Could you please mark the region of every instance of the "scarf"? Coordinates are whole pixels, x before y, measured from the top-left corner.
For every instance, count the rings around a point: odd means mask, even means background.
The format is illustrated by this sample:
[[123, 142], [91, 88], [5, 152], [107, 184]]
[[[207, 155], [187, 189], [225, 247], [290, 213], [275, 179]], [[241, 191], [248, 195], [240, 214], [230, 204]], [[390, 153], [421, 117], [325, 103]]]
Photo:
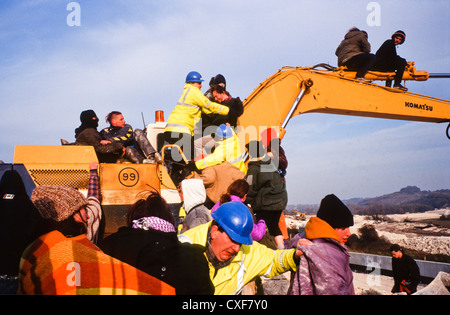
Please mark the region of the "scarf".
[[132, 228], [139, 229], [147, 230], [151, 229], [163, 232], [176, 232], [174, 225], [169, 222], [158, 217], [152, 216], [150, 217], [144, 217], [133, 221], [134, 224], [133, 224]]

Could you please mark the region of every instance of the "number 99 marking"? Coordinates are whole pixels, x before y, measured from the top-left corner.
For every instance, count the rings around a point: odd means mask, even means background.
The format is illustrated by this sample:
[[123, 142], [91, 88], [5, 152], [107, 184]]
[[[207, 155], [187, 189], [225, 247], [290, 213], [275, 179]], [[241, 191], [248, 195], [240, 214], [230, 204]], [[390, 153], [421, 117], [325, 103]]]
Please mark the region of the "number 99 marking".
[[131, 187], [135, 186], [138, 182], [139, 180], [139, 176], [138, 172], [135, 169], [131, 168], [123, 168], [119, 173], [119, 181], [122, 185], [127, 187]]

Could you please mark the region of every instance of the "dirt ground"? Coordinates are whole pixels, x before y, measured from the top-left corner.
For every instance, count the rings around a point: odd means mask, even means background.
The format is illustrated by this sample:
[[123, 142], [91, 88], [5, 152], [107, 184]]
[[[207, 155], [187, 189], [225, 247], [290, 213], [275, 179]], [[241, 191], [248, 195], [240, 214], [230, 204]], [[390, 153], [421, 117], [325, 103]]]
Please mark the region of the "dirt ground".
[[[450, 216], [450, 209], [442, 209], [430, 211], [423, 213], [413, 213], [389, 215], [385, 216], [384, 220], [371, 220], [364, 216], [354, 216], [354, 226], [350, 229], [352, 233], [358, 233], [359, 228], [366, 224], [373, 225], [380, 237], [384, 237], [392, 243], [396, 243], [405, 248], [419, 249], [430, 254], [437, 254], [450, 255], [450, 220], [440, 220], [441, 216]], [[385, 275], [377, 275], [354, 272], [354, 281], [355, 293], [358, 295], [392, 295], [391, 290], [393, 286], [393, 278]], [[284, 274], [267, 286], [270, 292], [277, 294], [282, 294], [287, 289], [289, 274]], [[294, 217], [286, 216], [286, 223], [289, 228], [294, 229], [303, 228], [311, 216], [307, 216], [305, 221], [296, 220]], [[420, 284], [418, 290], [427, 286], [424, 284]]]

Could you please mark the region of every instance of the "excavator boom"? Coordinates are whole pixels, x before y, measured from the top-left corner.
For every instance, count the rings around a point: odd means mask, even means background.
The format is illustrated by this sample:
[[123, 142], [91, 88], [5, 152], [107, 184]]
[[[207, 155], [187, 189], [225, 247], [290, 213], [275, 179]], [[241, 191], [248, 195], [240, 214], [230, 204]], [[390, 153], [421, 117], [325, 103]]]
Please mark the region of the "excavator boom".
[[[284, 67], [260, 84], [244, 101], [244, 114], [239, 118], [238, 123], [244, 130], [252, 126], [279, 127], [280, 139], [284, 135], [286, 126], [290, 119], [296, 115], [308, 113], [324, 113], [393, 119], [441, 123], [450, 121], [450, 101], [446, 100], [385, 87], [377, 84], [359, 81], [354, 79], [354, 73], [346, 72], [341, 69], [329, 70], [317, 70], [313, 67]], [[404, 71], [410, 80], [422, 80], [429, 77], [425, 71]], [[371, 73], [379, 79], [383, 78], [383, 73]], [[384, 77], [389, 77], [389, 72]], [[414, 78], [413, 73], [418, 74]]]

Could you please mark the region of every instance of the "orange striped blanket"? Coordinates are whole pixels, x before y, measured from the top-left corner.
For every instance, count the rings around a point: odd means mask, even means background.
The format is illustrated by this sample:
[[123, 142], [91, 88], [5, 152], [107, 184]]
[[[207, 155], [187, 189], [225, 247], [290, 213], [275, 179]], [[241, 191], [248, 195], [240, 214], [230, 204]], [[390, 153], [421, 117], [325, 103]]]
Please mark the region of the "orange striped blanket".
[[85, 234], [69, 239], [56, 230], [40, 237], [25, 250], [22, 256], [20, 267], [20, 285], [18, 293], [27, 294], [72, 295], [78, 294], [103, 295], [147, 294], [154, 295], [175, 295], [175, 288], [143, 272], [104, 253], [87, 239]]

